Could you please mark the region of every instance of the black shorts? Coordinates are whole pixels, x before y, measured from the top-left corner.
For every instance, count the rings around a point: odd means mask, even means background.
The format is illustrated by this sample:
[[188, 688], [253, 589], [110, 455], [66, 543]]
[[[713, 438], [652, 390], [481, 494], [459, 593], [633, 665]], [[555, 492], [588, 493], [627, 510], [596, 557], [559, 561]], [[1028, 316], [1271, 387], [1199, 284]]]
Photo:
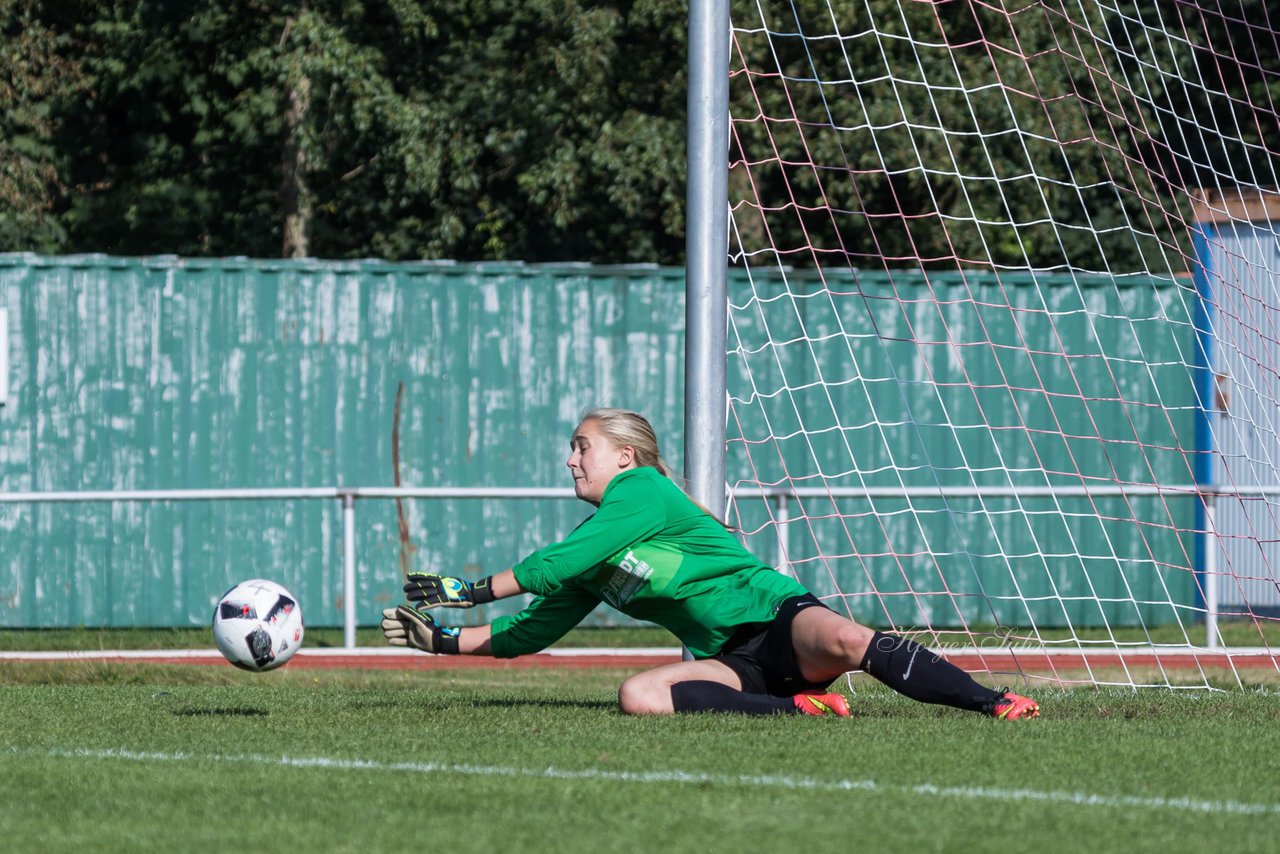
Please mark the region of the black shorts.
[[744, 692], [782, 697], [794, 695], [808, 690], [825, 689], [833, 680], [820, 683], [809, 682], [802, 675], [796, 661], [791, 638], [791, 626], [796, 614], [805, 607], [828, 607], [810, 593], [786, 599], [780, 606], [774, 620], [768, 623], [755, 623], [741, 626], [715, 658], [730, 667], [741, 679]]

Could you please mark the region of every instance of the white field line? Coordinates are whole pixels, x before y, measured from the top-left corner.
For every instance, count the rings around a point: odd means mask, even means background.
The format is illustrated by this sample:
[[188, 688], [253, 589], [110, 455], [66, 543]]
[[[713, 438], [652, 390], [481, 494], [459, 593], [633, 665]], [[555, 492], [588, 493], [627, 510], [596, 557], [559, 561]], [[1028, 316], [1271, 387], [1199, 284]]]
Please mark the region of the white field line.
[[315, 768], [345, 771], [369, 771], [424, 775], [450, 774], [464, 776], [583, 781], [623, 784], [641, 783], [711, 785], [767, 789], [849, 791], [1015, 802], [1027, 802], [1121, 809], [1177, 810], [1211, 814], [1248, 815], [1280, 815], [1280, 804], [1252, 803], [1228, 800], [1203, 800], [1187, 797], [1147, 797], [1106, 795], [1078, 792], [919, 784], [895, 784], [864, 780], [828, 780], [780, 775], [723, 775], [678, 771], [617, 771], [589, 768], [576, 770], [551, 767], [540, 768], [424, 762], [387, 762], [327, 757], [303, 757], [150, 752], [119, 749], [54, 749], [43, 751], [13, 747], [7, 751], [11, 756], [36, 755], [73, 759], [78, 758], [133, 761], [147, 763], [204, 763], [251, 764], [288, 768]]
[[[1279, 654], [1276, 649], [1265, 647], [1226, 647], [1213, 649], [1185, 646], [1137, 647], [1109, 648], [1075, 647], [1021, 648], [991, 647], [940, 648], [933, 650], [948, 656], [973, 656], [982, 655], [995, 657], [1019, 654], [1029, 656], [1091, 656], [1104, 658], [1196, 655], [1210, 657], [1268, 657]], [[117, 659], [203, 659], [221, 657], [216, 648], [198, 649], [73, 650], [67, 651], [0, 651], [0, 660], [94, 660]], [[677, 647], [646, 647], [642, 648], [563, 648], [546, 650], [536, 655], [567, 658], [582, 657], [680, 657], [682, 651]], [[298, 657], [417, 658], [425, 654], [418, 651], [387, 647], [304, 647], [297, 652]]]

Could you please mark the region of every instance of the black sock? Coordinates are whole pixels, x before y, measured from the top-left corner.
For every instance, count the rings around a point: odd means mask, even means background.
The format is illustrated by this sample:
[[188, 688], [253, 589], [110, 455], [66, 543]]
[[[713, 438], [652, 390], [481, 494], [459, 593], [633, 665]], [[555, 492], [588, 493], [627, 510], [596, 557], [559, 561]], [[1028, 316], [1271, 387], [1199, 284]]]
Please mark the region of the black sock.
[[678, 713], [711, 711], [718, 712], [736, 712], [752, 715], [761, 715], [800, 712], [791, 698], [782, 698], [761, 694], [750, 694], [717, 682], [700, 680], [679, 682], [672, 685], [671, 691], [674, 710]]
[[966, 673], [937, 654], [906, 638], [877, 632], [873, 637], [861, 666], [862, 670], [907, 697], [925, 703], [942, 704], [973, 711], [984, 711], [1000, 694], [979, 684]]

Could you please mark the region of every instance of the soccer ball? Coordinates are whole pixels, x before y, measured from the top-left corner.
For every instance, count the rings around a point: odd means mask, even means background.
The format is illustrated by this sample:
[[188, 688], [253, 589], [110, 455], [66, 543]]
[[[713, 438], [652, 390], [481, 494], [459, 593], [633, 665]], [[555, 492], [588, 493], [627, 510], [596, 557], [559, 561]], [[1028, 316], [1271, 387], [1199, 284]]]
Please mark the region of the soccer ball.
[[213, 615], [212, 630], [216, 647], [230, 663], [243, 669], [256, 672], [270, 670], [285, 664], [302, 644], [304, 628], [301, 610], [295, 598], [282, 586], [269, 580], [255, 579], [237, 584], [221, 597]]

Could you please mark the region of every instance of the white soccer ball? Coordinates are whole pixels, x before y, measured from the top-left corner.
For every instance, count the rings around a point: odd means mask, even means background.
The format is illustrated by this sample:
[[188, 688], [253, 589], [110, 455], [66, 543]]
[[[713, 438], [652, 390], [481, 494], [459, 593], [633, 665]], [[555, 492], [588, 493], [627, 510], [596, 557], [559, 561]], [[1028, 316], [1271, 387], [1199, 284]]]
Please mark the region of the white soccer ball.
[[286, 663], [301, 646], [304, 634], [302, 613], [296, 599], [282, 586], [269, 580], [255, 579], [239, 583], [221, 597], [213, 615], [212, 630], [216, 647], [230, 663], [243, 669], [256, 672], [271, 670]]

